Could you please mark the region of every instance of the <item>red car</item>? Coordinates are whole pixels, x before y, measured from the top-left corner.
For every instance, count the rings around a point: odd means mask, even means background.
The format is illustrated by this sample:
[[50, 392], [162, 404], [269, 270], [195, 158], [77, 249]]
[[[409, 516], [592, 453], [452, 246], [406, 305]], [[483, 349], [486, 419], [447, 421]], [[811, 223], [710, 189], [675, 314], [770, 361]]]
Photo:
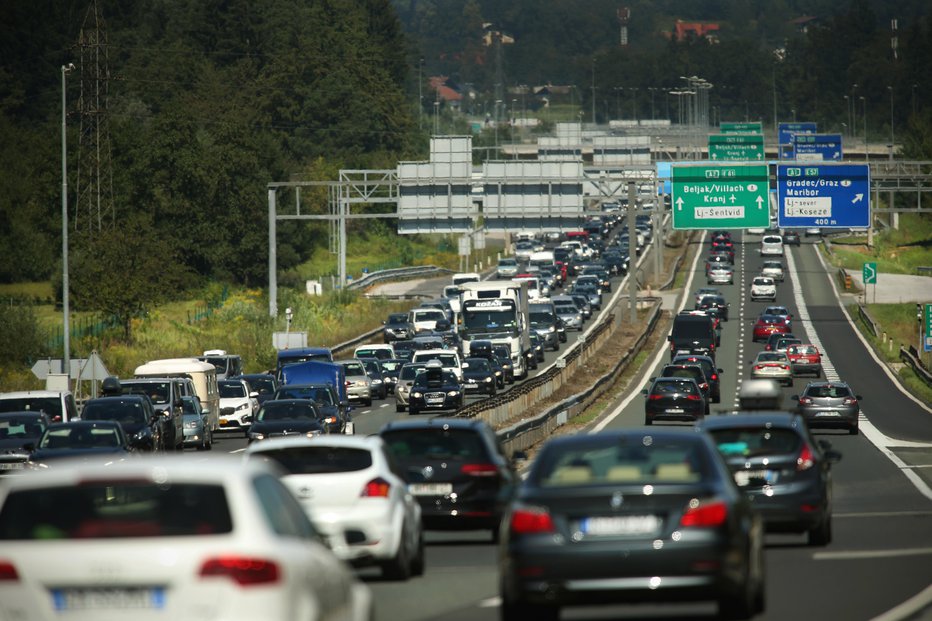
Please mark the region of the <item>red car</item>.
[[772, 333], [789, 333], [790, 331], [783, 317], [773, 315], [761, 315], [754, 326], [753, 335], [753, 342], [766, 341]]
[[820, 378], [822, 374], [822, 370], [821, 355], [817, 347], [811, 344], [798, 344], [790, 346], [787, 350], [787, 357], [789, 358], [793, 375], [801, 375], [805, 373], [810, 373], [814, 374], [816, 378]]

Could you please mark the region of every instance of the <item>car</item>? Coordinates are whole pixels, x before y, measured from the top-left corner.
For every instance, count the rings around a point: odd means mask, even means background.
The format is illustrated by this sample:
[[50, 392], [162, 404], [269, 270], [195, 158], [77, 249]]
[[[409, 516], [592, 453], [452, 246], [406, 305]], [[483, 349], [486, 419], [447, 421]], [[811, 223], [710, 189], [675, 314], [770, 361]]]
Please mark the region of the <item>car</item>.
[[517, 259], [513, 257], [504, 257], [499, 260], [496, 269], [496, 277], [500, 279], [509, 279], [514, 277], [518, 273], [519, 267]]
[[[503, 344], [495, 344], [492, 348], [492, 352], [498, 363], [502, 367], [504, 383], [513, 384], [516, 380], [514, 369], [514, 365], [511, 360], [510, 355], [510, 350], [508, 346]], [[536, 369], [536, 361], [531, 367]]]
[[779, 333], [785, 334], [790, 332], [790, 329], [783, 317], [776, 315], [761, 314], [757, 320], [753, 328], [753, 341], [756, 342], [767, 340], [771, 334]]
[[861, 395], [856, 395], [847, 383], [841, 382], [818, 381], [808, 383], [801, 393], [791, 398], [798, 403], [797, 410], [805, 419], [810, 428], [846, 428], [850, 435], [857, 435], [859, 431], [859, 419]]
[[537, 332], [533, 330], [529, 332], [529, 339], [531, 346], [531, 352], [528, 357], [533, 357], [535, 363], [531, 365], [531, 368], [536, 368], [538, 364], [545, 361], [545, 356], [544, 341]]
[[783, 247], [783, 241], [781, 235], [770, 234], [766, 234], [761, 238], [760, 255], [763, 256], [783, 256], [784, 252]]
[[221, 349], [211, 349], [203, 352], [203, 356], [196, 356], [197, 360], [208, 363], [214, 366], [216, 370], [216, 376], [218, 380], [234, 377], [242, 374], [242, 361], [241, 356], [229, 353]]
[[408, 313], [390, 313], [383, 323], [382, 334], [384, 343], [393, 343], [396, 341], [409, 339], [414, 333], [414, 329], [409, 320]]
[[308, 384], [293, 384], [280, 387], [275, 395], [274, 400], [293, 399], [310, 399], [316, 404], [319, 418], [322, 422], [327, 433], [334, 434], [353, 434], [355, 430], [351, 415], [352, 409], [347, 401], [341, 401], [336, 387], [329, 383], [312, 383]]
[[645, 398], [645, 425], [651, 425], [657, 420], [693, 422], [705, 416], [707, 408], [703, 393], [695, 379], [688, 377], [657, 377], [651, 379], [651, 386], [641, 391]]
[[314, 400], [308, 399], [278, 399], [267, 401], [261, 407], [253, 424], [246, 433], [247, 441], [251, 443], [273, 438], [291, 435], [302, 435], [306, 437], [313, 437], [330, 432]]
[[[185, 386], [185, 380], [179, 377], [146, 377], [122, 380], [114, 376], [108, 376], [102, 381], [101, 388], [102, 395], [137, 394], [143, 395], [150, 401], [154, 414], [159, 414], [160, 430], [158, 434], [161, 450], [183, 450], [183, 416], [181, 396], [196, 394], [196, 389], [192, 386]], [[210, 363], [196, 362], [201, 365], [213, 367]]]
[[695, 380], [701, 391], [705, 406], [704, 415], [709, 415], [709, 407], [711, 400], [711, 388], [710, 383], [701, 364], [683, 363], [674, 363], [672, 362], [667, 364], [661, 369], [659, 377], [671, 377], [690, 378]]
[[407, 483], [392, 460], [383, 440], [378, 435], [368, 436], [323, 436], [311, 439], [302, 437], [278, 438], [251, 445], [246, 450], [246, 460], [274, 462], [284, 470], [281, 480], [297, 499], [305, 513], [337, 557], [357, 567], [372, 565], [379, 566], [385, 579], [403, 580], [424, 574], [425, 554], [420, 504], [408, 493]]
[[841, 454], [831, 449], [831, 444], [824, 440], [816, 442], [802, 417], [797, 414], [785, 412], [738, 413], [732, 415], [709, 418], [698, 424], [699, 428], [711, 435], [731, 470], [738, 486], [753, 500], [753, 504], [763, 517], [766, 530], [770, 532], [806, 533], [809, 546], [826, 546], [832, 540], [832, 483], [831, 466], [841, 460]]
[[733, 259], [724, 253], [714, 253], [707, 257], [705, 264], [705, 270], [707, 275], [713, 265], [720, 264], [728, 265], [733, 267]]
[[267, 373], [257, 373], [253, 374], [243, 374], [230, 379], [241, 379], [246, 381], [250, 388], [250, 393], [255, 393], [255, 398], [260, 406], [264, 401], [271, 399], [278, 387], [278, 382], [274, 374]]
[[764, 521], [737, 484], [710, 436], [687, 429], [635, 428], [561, 437], [545, 442], [503, 520], [499, 556], [501, 619], [508, 621], [528, 619], [556, 621], [563, 606], [682, 601], [715, 601], [720, 618], [746, 619], [765, 609]]
[[750, 289], [750, 297], [751, 301], [768, 300], [766, 301], [776, 302], [776, 286], [775, 282], [772, 278], [763, 276], [757, 276], [752, 281]]
[[821, 236], [821, 228], [817, 227], [810, 227], [805, 229], [805, 237], [814, 236]]
[[50, 619], [58, 617], [83, 620], [133, 618], [185, 619], [194, 617], [239, 620], [292, 621], [299, 618], [330, 618], [371, 620], [374, 605], [369, 589], [328, 549], [289, 490], [278, 480], [282, 471], [272, 465], [230, 456], [204, 460], [200, 457], [176, 455], [171, 458], [151, 456], [109, 466], [70, 462], [67, 467], [55, 468], [6, 481], [0, 492], [0, 533], [3, 574], [0, 589], [4, 610], [20, 619]]
[[779, 316], [783, 319], [787, 327], [791, 332], [792, 328], [792, 323], [793, 315], [786, 306], [771, 305], [764, 308], [762, 314]]
[[75, 420], [65, 423], [52, 423], [45, 430], [30, 455], [29, 464], [33, 470], [43, 470], [55, 465], [63, 465], [68, 462], [78, 460], [86, 462], [103, 464], [116, 463], [130, 457], [132, 448], [126, 435], [119, 423], [112, 421], [92, 421]]
[[775, 282], [784, 282], [785, 277], [783, 264], [779, 261], [770, 260], [762, 261], [761, 271], [761, 275], [772, 278]]
[[78, 417], [78, 412], [74, 394], [69, 390], [58, 391], [52, 390], [35, 390], [33, 391], [19, 391], [0, 393], [0, 412], [17, 412], [21, 411], [42, 412], [46, 414], [50, 423], [59, 422], [67, 422]]
[[715, 366], [715, 360], [708, 356], [698, 355], [680, 355], [674, 357], [671, 361], [672, 364], [693, 364], [701, 366], [710, 387], [709, 393], [711, 398], [711, 403], [720, 403], [721, 399], [721, 392], [720, 383], [723, 370]]
[[371, 344], [357, 346], [354, 350], [353, 358], [363, 359], [364, 358], [373, 358], [380, 361], [395, 358], [395, 351], [393, 345], [389, 343]]
[[800, 236], [798, 231], [794, 230], [785, 230], [782, 236], [784, 245], [788, 245], [801, 246], [801, 241]]
[[697, 310], [703, 310], [714, 314], [722, 321], [728, 321], [730, 304], [726, 301], [724, 297], [720, 295], [709, 295], [702, 298], [695, 308]]
[[379, 359], [375, 358], [356, 358], [362, 362], [365, 367], [370, 380], [370, 388], [373, 399], [385, 399], [388, 394], [388, 386], [384, 377]]
[[764, 350], [767, 351], [776, 351], [776, 348], [779, 341], [785, 338], [797, 339], [797, 337], [790, 333], [775, 332], [769, 335], [766, 340]]
[[717, 328], [717, 319], [701, 311], [684, 311], [674, 317], [671, 332], [666, 338], [670, 343], [670, 350], [671, 360], [675, 357], [682, 354], [692, 354], [707, 355], [714, 358], [717, 345], [720, 337]]
[[113, 421], [121, 426], [133, 450], [144, 451], [164, 451], [161, 416], [156, 413], [148, 396], [140, 394], [117, 395], [103, 396], [88, 400], [84, 405], [81, 414], [81, 420], [90, 421]]
[[795, 337], [790, 337], [784, 336], [784, 337], [777, 339], [775, 343], [770, 351], [786, 354], [789, 348], [794, 345], [801, 344], [801, 340]]
[[392, 343], [395, 350], [395, 355], [400, 359], [409, 362], [414, 353], [418, 348], [418, 342], [411, 339], [395, 341]]
[[582, 314], [584, 321], [590, 319], [592, 315], [593, 306], [588, 295], [577, 293], [570, 291], [565, 295], [573, 299]]
[[217, 380], [220, 399], [220, 419], [219, 424], [222, 429], [229, 430], [244, 430], [249, 427], [259, 408], [258, 400], [247, 382], [241, 379], [230, 379], [226, 380]]
[[442, 325], [450, 323], [444, 310], [438, 308], [424, 307], [409, 310], [408, 321], [413, 327], [415, 335], [424, 332], [433, 331], [438, 329], [438, 324]]
[[785, 353], [763, 351], [757, 354], [756, 358], [751, 363], [750, 379], [769, 379], [777, 381], [787, 386], [792, 386], [793, 382], [793, 376], [789, 359]]
[[379, 433], [408, 481], [408, 491], [421, 504], [423, 526], [429, 530], [465, 530], [488, 529], [497, 541], [502, 518], [519, 479], [515, 470], [513, 456], [505, 456], [491, 426], [480, 419], [466, 418], [432, 417], [427, 419], [394, 421], [383, 426]]
[[363, 363], [359, 360], [354, 359], [352, 360], [341, 360], [336, 362], [344, 367], [346, 389], [347, 397], [350, 402], [359, 402], [366, 406], [372, 406], [373, 394], [370, 378]]
[[552, 299], [558, 317], [563, 321], [565, 328], [582, 332], [584, 320], [582, 313], [574, 300], [568, 296], [554, 296]]
[[694, 295], [694, 305], [698, 305], [702, 298], [708, 295], [715, 295], [719, 296], [723, 295], [721, 290], [716, 288], [706, 287], [701, 288], [697, 289]]
[[463, 386], [467, 394], [472, 393], [484, 392], [490, 396], [494, 396], [497, 391], [497, 380], [495, 372], [487, 358], [467, 357], [462, 361], [463, 379]]
[[402, 366], [408, 361], [402, 358], [393, 358], [381, 361], [381, 366], [383, 377], [388, 394], [394, 394], [396, 383]]
[[464, 390], [459, 378], [452, 371], [445, 369], [439, 361], [431, 360], [426, 363], [423, 372], [417, 374], [410, 388], [408, 399], [408, 411], [410, 415], [416, 415], [425, 410], [434, 411], [443, 411], [456, 410], [462, 407], [464, 402]]
[[733, 263], [735, 258], [735, 251], [732, 242], [728, 241], [724, 242], [713, 242], [711, 248], [711, 252], [715, 254], [720, 254], [728, 259], [729, 261]]
[[707, 284], [734, 284], [734, 267], [728, 263], [715, 263], [708, 267], [706, 276]]
[[193, 446], [198, 450], [212, 450], [213, 440], [208, 414], [202, 409], [199, 398], [195, 396], [182, 396], [184, 429], [184, 447]]
[[732, 241], [732, 236], [730, 231], [726, 230], [713, 230], [710, 235], [710, 242], [723, 241]]
[[790, 361], [792, 371], [795, 376], [806, 374], [812, 374], [817, 378], [821, 378], [822, 374], [822, 370], [821, 355], [819, 350], [815, 345], [809, 344], [796, 343], [789, 346], [786, 352], [787, 356]]
[[0, 413], [0, 475], [12, 473], [18, 473], [25, 470], [29, 455], [28, 445], [34, 447], [45, 430], [50, 424], [48, 416], [42, 412], [24, 411], [20, 412], [6, 412]]

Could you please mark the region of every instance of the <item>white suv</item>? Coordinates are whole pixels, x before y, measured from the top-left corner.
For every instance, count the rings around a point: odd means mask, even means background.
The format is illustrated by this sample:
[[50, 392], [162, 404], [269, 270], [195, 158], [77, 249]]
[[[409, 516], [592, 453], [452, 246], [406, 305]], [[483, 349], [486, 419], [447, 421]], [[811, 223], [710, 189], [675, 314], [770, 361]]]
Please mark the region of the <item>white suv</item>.
[[766, 300], [775, 302], [776, 298], [776, 284], [772, 278], [763, 276], [759, 276], [754, 278], [751, 285], [750, 295], [751, 301], [760, 300]]
[[783, 241], [781, 236], [777, 235], [766, 235], [761, 239], [760, 256], [783, 256], [784, 252], [783, 247]]

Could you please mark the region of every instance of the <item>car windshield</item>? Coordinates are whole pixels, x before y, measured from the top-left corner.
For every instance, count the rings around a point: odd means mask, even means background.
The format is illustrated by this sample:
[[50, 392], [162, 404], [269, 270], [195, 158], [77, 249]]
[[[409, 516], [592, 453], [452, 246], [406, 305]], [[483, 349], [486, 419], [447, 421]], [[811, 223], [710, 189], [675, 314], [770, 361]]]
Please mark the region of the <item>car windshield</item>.
[[120, 447], [119, 437], [115, 429], [108, 427], [99, 428], [81, 425], [77, 427], [70, 426], [47, 429], [39, 444], [39, 449], [61, 449], [107, 447]]
[[456, 385], [458, 381], [455, 374], [451, 371], [443, 370], [441, 374], [424, 372], [417, 375], [412, 386], [422, 388], [438, 388], [442, 386], [447, 386]]
[[467, 364], [469, 369], [474, 372], [487, 373], [491, 372], [491, 367], [488, 360], [483, 358], [470, 358], [465, 361], [464, 366]]
[[403, 366], [404, 362], [400, 360], [386, 360], [381, 363], [381, 368], [384, 373], [393, 373], [399, 370]]
[[749, 457], [764, 455], [774, 455], [797, 454], [801, 447], [803, 440], [794, 430], [769, 427], [756, 427], [725, 429], [711, 429], [710, 432], [719, 450], [726, 458], [734, 456]]
[[251, 388], [260, 395], [265, 395], [272, 394], [275, 389], [275, 382], [273, 378], [253, 378], [248, 380]]
[[307, 403], [285, 402], [278, 402], [272, 401], [265, 404], [260, 410], [257, 420], [264, 422], [290, 420], [317, 420], [316, 412], [313, 406]]
[[504, 258], [498, 261], [498, 265], [501, 267], [516, 267], [517, 263], [516, 259], [510, 258]]
[[0, 412], [23, 411], [44, 412], [51, 418], [62, 416], [62, 410], [61, 399], [58, 397], [31, 397], [4, 398], [0, 399]]
[[121, 382], [121, 390], [123, 394], [144, 394], [148, 395], [153, 404], [158, 405], [168, 404], [171, 386], [169, 382], [129, 382]]
[[302, 387], [298, 387], [284, 387], [278, 390], [275, 396], [278, 400], [287, 399], [310, 399], [321, 405], [334, 405], [334, 400], [331, 391], [327, 386], [314, 386]]
[[824, 398], [843, 398], [850, 397], [852, 393], [848, 387], [843, 385], [817, 385], [815, 386], [811, 386], [806, 390], [805, 395], [809, 397]]
[[231, 533], [232, 522], [224, 489], [221, 485], [174, 482], [168, 483], [117, 479], [102, 481], [97, 479], [77, 485], [20, 489], [10, 492], [0, 511], [0, 540], [109, 539], [149, 537], [200, 536]]
[[248, 397], [245, 386], [238, 382], [233, 383], [219, 383], [219, 394], [220, 398], [243, 398]]
[[403, 325], [407, 323], [407, 315], [390, 315], [388, 318], [386, 323], [389, 325]]
[[412, 380], [425, 369], [425, 364], [405, 364], [402, 368], [398, 378], [401, 380]]
[[295, 475], [318, 474], [329, 474], [343, 472], [354, 472], [364, 470], [372, 466], [373, 460], [369, 450], [359, 448], [324, 446], [305, 446], [270, 450], [264, 450], [254, 453], [249, 457], [256, 459], [275, 462], [289, 473]]
[[92, 401], [86, 404], [82, 412], [82, 420], [107, 420], [125, 424], [143, 424], [147, 423], [145, 412], [138, 398], [130, 399], [117, 398], [106, 398], [102, 401]]

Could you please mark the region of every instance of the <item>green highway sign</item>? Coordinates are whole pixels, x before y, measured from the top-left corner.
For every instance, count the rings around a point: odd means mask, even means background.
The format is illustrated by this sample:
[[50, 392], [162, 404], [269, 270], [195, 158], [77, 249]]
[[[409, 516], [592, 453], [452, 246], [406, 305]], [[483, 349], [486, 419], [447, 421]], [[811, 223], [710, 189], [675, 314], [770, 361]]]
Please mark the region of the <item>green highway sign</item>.
[[877, 264], [874, 262], [864, 262], [862, 269], [863, 284], [877, 284]]
[[764, 157], [764, 145], [763, 134], [713, 134], [709, 136], [708, 148], [709, 159], [713, 161], [726, 160], [749, 161], [762, 161]]
[[672, 187], [673, 229], [710, 229], [765, 228], [770, 225], [769, 188], [768, 166], [764, 164], [735, 164], [681, 165], [673, 164], [671, 168]]
[[922, 324], [923, 328], [922, 339], [923, 347], [924, 351], [928, 352], [932, 351], [932, 304], [923, 304], [923, 320]]
[[762, 134], [762, 122], [720, 122], [720, 132], [723, 134], [747, 133]]

